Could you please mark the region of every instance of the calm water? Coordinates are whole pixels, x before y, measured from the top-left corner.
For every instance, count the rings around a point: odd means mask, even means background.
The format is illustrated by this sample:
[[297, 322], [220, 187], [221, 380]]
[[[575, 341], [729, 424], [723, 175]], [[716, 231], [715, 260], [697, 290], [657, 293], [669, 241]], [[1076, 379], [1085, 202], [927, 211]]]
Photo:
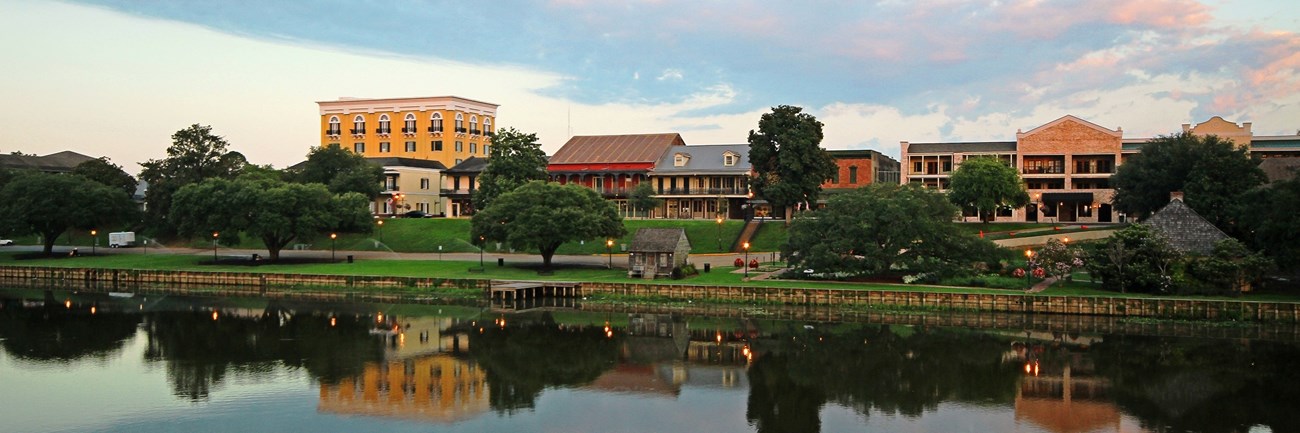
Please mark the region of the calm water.
[[0, 289], [0, 432], [116, 431], [131, 432], [213, 431], [682, 432], [1140, 432], [1145, 431], [1300, 432], [1300, 346], [1293, 342], [1064, 334], [859, 324], [796, 323], [768, 320], [558, 311], [508, 314], [467, 307], [303, 303], [286, 301], [99, 295]]

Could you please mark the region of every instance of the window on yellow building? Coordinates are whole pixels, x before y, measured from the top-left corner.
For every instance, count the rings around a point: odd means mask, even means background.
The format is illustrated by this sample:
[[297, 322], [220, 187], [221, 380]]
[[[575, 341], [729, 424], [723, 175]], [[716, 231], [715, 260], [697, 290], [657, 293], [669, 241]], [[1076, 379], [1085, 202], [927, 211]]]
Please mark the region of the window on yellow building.
[[454, 150], [457, 152], [463, 152], [464, 150], [464, 146], [462, 141], [456, 141], [455, 143]]
[[409, 141], [405, 142], [405, 151], [408, 152], [415, 152], [416, 150], [416, 142], [414, 141]]
[[477, 151], [477, 143], [473, 142], [470, 142], [469, 147], [469, 153], [474, 155]]
[[431, 125], [429, 128], [429, 132], [442, 132], [443, 130], [442, 117], [440, 113], [436, 112], [431, 114]]
[[472, 115], [470, 119], [470, 133], [474, 135], [478, 135], [482, 132], [478, 128], [478, 119], [476, 115]]
[[391, 132], [390, 123], [390, 117], [386, 114], [384, 114], [379, 117], [379, 125], [377, 131], [378, 134], [388, 134]]
[[483, 148], [483, 155], [486, 156], [491, 156], [490, 151], [490, 145], [484, 143]]
[[365, 143], [354, 143], [354, 152], [360, 154], [365, 152]]
[[326, 130], [327, 135], [341, 135], [341, 130], [340, 119], [336, 116], [331, 116], [328, 122], [328, 127], [327, 132]]
[[442, 151], [443, 149], [443, 144], [441, 140], [436, 140], [431, 142], [431, 150], [434, 151]]
[[455, 133], [464, 133], [467, 131], [464, 127], [464, 118], [462, 113], [457, 113], [455, 119]]
[[386, 153], [390, 152], [390, 143], [388, 142], [380, 142], [379, 145], [379, 152], [382, 153]]
[[[489, 136], [493, 136], [492, 122], [490, 118], [485, 117], [483, 121], [483, 129], [484, 135]], [[485, 147], [485, 155], [486, 153], [486, 145]]]
[[416, 127], [416, 116], [412, 113], [408, 113], [405, 115], [404, 122], [403, 133], [411, 134], [417, 132]]
[[365, 121], [364, 116], [358, 115], [354, 117], [354, 125], [351, 133], [355, 135], [361, 135], [366, 133], [365, 128]]

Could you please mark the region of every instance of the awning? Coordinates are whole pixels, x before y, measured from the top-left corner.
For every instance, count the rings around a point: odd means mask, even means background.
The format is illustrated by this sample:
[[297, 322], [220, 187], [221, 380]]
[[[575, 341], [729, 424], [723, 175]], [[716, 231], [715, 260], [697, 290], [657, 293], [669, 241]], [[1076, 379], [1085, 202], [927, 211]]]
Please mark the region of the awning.
[[1068, 202], [1077, 202], [1092, 203], [1094, 200], [1094, 193], [1090, 192], [1068, 192], [1064, 193], [1043, 193], [1042, 196], [1043, 203]]

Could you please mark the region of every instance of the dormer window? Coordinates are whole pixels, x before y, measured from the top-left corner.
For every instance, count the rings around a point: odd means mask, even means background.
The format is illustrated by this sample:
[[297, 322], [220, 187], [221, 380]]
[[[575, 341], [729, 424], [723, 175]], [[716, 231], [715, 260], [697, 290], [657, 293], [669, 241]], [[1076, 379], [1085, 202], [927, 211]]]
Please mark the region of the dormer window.
[[332, 136], [336, 136], [341, 135], [341, 128], [340, 119], [336, 116], [331, 116], [328, 122], [328, 127], [326, 131], [326, 135]]
[[678, 153], [674, 155], [674, 167], [683, 167], [689, 162], [690, 154]]
[[402, 132], [405, 134], [412, 134], [416, 133], [416, 116], [411, 113], [407, 113], [404, 118], [404, 126]]
[[365, 126], [365, 121], [364, 116], [358, 115], [354, 117], [354, 126], [351, 132], [354, 135], [363, 135], [366, 133]]
[[441, 133], [443, 129], [442, 117], [440, 113], [436, 112], [431, 114], [431, 125], [428, 130], [431, 133]]
[[730, 167], [735, 165], [738, 161], [739, 155], [733, 152], [726, 152], [723, 156], [723, 160], [724, 166]]
[[377, 130], [377, 134], [383, 135], [387, 135], [391, 132], [390, 119], [388, 115], [384, 114], [379, 117], [379, 125]]

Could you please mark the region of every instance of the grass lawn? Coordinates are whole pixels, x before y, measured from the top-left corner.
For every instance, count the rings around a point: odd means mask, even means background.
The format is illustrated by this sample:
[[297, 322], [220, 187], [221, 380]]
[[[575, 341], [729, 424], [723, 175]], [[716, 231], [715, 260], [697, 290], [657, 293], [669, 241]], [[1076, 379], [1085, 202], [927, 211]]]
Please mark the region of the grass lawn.
[[787, 242], [788, 236], [787, 227], [784, 221], [778, 220], [774, 221], [767, 221], [761, 224], [759, 228], [750, 241], [751, 245], [750, 251], [769, 252], [780, 251], [782, 246]]

